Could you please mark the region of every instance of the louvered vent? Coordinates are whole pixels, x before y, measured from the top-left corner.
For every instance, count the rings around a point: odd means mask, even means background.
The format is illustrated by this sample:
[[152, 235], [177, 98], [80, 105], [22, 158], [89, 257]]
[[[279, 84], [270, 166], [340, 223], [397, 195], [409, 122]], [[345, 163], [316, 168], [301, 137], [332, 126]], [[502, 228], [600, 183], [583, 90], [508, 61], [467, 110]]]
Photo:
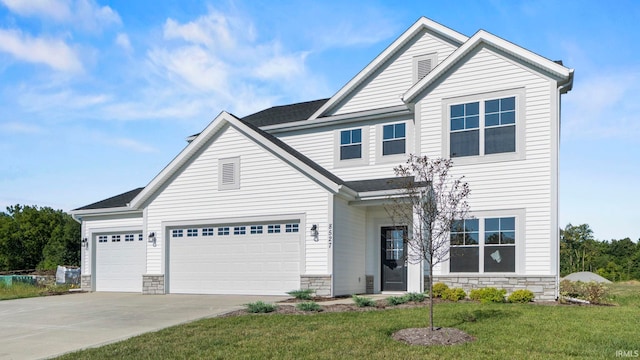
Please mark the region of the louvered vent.
[[235, 164], [233, 163], [223, 163], [222, 166], [222, 184], [225, 185], [233, 185], [235, 182]]
[[219, 190], [224, 190], [239, 189], [240, 185], [240, 157], [234, 158], [227, 158], [218, 160], [218, 186]]
[[431, 70], [432, 68], [432, 60], [431, 58], [428, 58], [417, 61], [417, 79], [418, 81], [425, 77]]

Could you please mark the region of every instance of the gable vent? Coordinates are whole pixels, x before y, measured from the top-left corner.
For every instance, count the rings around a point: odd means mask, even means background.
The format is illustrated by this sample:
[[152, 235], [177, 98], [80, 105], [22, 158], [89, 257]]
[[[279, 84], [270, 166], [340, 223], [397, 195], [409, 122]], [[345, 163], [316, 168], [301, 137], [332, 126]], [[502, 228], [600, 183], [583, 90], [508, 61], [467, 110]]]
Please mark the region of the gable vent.
[[235, 183], [235, 164], [233, 163], [226, 163], [222, 164], [222, 184], [225, 185], [230, 185]]
[[218, 159], [218, 189], [221, 190], [239, 189], [240, 185], [239, 173], [240, 161], [240, 157], [234, 158]]
[[431, 71], [432, 67], [432, 59], [430, 58], [426, 58], [428, 59], [423, 59], [418, 61], [417, 64], [417, 75], [419, 81], [423, 78]]

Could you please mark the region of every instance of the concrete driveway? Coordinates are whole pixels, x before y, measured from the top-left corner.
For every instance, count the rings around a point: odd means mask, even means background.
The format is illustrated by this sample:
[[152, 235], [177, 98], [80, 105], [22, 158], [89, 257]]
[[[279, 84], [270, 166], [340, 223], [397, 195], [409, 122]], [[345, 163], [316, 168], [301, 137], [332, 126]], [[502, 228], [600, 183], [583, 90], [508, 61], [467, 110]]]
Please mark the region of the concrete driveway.
[[286, 297], [219, 295], [147, 295], [128, 293], [80, 293], [67, 295], [0, 301], [0, 359], [31, 359], [46, 358], [85, 348], [98, 346], [128, 338], [133, 336], [206, 317], [212, 317], [241, 308], [243, 304], [255, 301], [276, 302]]

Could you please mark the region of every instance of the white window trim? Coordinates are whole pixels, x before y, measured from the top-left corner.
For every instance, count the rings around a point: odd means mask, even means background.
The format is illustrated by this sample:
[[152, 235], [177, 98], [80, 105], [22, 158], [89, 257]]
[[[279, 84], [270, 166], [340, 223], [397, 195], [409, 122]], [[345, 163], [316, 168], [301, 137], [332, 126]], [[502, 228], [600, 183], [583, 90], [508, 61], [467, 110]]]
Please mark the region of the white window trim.
[[[503, 210], [493, 210], [469, 212], [468, 218], [475, 218], [479, 220], [479, 240], [478, 244], [479, 250], [479, 272], [449, 272], [450, 266], [448, 257], [443, 263], [441, 270], [443, 275], [472, 276], [481, 275], [499, 277], [504, 276], [525, 275], [526, 270], [525, 266], [526, 258], [525, 246], [526, 242], [526, 234], [525, 230], [526, 218], [526, 209], [507, 209]], [[484, 252], [485, 248], [484, 237], [484, 219], [489, 218], [502, 218], [505, 217], [515, 217], [515, 228], [516, 232], [515, 247], [515, 272], [484, 272]]]
[[[364, 125], [364, 126], [349, 127], [336, 129], [334, 132], [334, 167], [338, 168], [343, 167], [361, 166], [369, 164], [369, 126]], [[355, 130], [360, 128], [362, 132], [361, 153], [361, 158], [340, 160], [341, 144], [341, 131]]]
[[[526, 124], [525, 120], [526, 112], [526, 93], [524, 88], [517, 88], [459, 97], [449, 98], [443, 100], [442, 107], [442, 158], [450, 158], [450, 107], [453, 105], [474, 102], [480, 102], [479, 139], [480, 155], [464, 156], [451, 158], [456, 165], [474, 164], [483, 163], [517, 160], [524, 160], [526, 157], [525, 148], [525, 131]], [[515, 152], [491, 154], [484, 155], [484, 132], [485, 128], [484, 109], [484, 101], [508, 97], [516, 97], [516, 148]]]
[[[400, 121], [384, 122], [376, 125], [376, 164], [389, 163], [404, 163], [407, 159], [408, 155], [413, 152], [414, 140], [414, 134], [415, 130], [413, 121], [409, 120], [400, 120]], [[400, 154], [386, 155], [382, 155], [383, 147], [383, 126], [397, 124], [400, 123], [405, 123], [405, 152]]]
[[[235, 157], [233, 158], [223, 158], [218, 160], [218, 190], [232, 190], [240, 188], [240, 157]], [[223, 184], [223, 173], [222, 169], [224, 164], [229, 164], [229, 163], [233, 164], [234, 168], [234, 183], [230, 184]]]
[[430, 71], [434, 71], [433, 70], [437, 65], [437, 53], [430, 53], [428, 54], [421, 55], [415, 56], [413, 58], [413, 84], [417, 83], [420, 79], [418, 77], [418, 62], [423, 60], [430, 59], [431, 59], [431, 66], [432, 64]]

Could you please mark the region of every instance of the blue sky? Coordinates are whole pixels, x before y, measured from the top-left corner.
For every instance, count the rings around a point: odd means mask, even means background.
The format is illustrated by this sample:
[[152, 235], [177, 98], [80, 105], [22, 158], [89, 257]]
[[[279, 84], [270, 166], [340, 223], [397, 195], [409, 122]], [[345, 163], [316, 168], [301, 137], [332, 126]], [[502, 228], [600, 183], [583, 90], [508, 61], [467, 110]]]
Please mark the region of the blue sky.
[[606, 4], [600, 1], [368, 1], [364, 2], [326, 1], [190, 1], [0, 0], [0, 208], [19, 203], [69, 210], [145, 185], [186, 145], [185, 137], [200, 131], [223, 109], [242, 116], [270, 106], [329, 97], [422, 15], [469, 36], [481, 28], [551, 59], [562, 59], [567, 66], [575, 69], [574, 89], [563, 98], [561, 152], [560, 224], [589, 224], [598, 239], [640, 238], [640, 217], [634, 209], [640, 201], [637, 183], [640, 176], [640, 41], [640, 2], [618, 0]]

